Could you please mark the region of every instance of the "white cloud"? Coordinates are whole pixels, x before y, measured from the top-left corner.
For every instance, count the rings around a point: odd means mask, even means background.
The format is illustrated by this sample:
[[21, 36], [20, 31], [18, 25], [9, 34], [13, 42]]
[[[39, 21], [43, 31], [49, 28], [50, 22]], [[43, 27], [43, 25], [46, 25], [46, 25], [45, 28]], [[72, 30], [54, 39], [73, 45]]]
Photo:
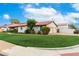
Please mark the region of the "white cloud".
[[69, 16], [70, 15], [65, 15], [64, 18], [68, 23], [75, 23], [76, 22], [74, 18]]
[[78, 12], [79, 10], [79, 3], [75, 3], [77, 4], [72, 4], [73, 9], [74, 7]]
[[[76, 18], [79, 18], [79, 13], [75, 13], [71, 12], [73, 13], [69, 13], [65, 15], [63, 15], [60, 13], [55, 14], [52, 18], [53, 20], [54, 18], [54, 21], [60, 24], [61, 23], [70, 23], [68, 24], [72, 23], [76, 23], [76, 21], [77, 23]], [[51, 18], [50, 17], [50, 19], [51, 19]]]
[[79, 13], [69, 13], [63, 17], [69, 22], [72, 23], [76, 23], [76, 18], [79, 18]]
[[33, 8], [26, 8], [25, 11], [30, 13], [34, 14], [47, 15], [52, 15], [56, 13], [57, 13], [55, 9], [51, 8], [43, 8], [45, 7], [39, 9]]
[[77, 23], [76, 18], [79, 18], [79, 13], [68, 13], [67, 15], [63, 15], [60, 13], [59, 13], [55, 15], [54, 14], [53, 19], [56, 21], [54, 22], [61, 23], [70, 23], [68, 24], [72, 23], [76, 23], [76, 21]]
[[40, 8], [36, 8], [30, 7], [31, 8], [25, 7], [24, 9], [25, 15], [24, 13], [24, 17], [28, 18], [32, 18], [37, 20], [38, 21], [46, 21], [54, 19], [54, 21], [56, 21], [58, 23], [68, 23], [75, 22], [74, 17], [78, 17], [78, 14], [76, 13], [70, 13], [66, 15], [63, 15], [53, 8], [48, 8], [44, 7]]
[[46, 21], [47, 20], [51, 17], [57, 13], [57, 11], [56, 10], [52, 8], [47, 8], [44, 7], [40, 8], [24, 8], [25, 12], [24, 16], [28, 18], [34, 18], [38, 20], [36, 21]]
[[79, 13], [70, 13], [69, 16], [75, 18], [79, 18]]
[[27, 5], [23, 3], [23, 5], [22, 3], [20, 7], [21, 9], [32, 8], [32, 4], [27, 4]]
[[32, 4], [28, 4], [27, 6], [26, 4], [26, 8], [32, 8]]
[[39, 3], [35, 3], [36, 6], [39, 6]]
[[6, 14], [5, 15], [4, 13], [3, 18], [8, 20], [9, 18], [10, 20], [10, 15]]
[[60, 24], [61, 23], [69, 23], [67, 21], [61, 13], [57, 13], [57, 14], [52, 17], [52, 18], [55, 22]]
[[67, 21], [65, 20], [63, 15], [54, 9], [52, 8], [47, 8], [43, 7], [38, 9], [36, 8], [26, 8], [25, 11], [27, 14], [23, 15], [27, 18], [32, 18], [37, 20], [38, 21], [44, 21], [53, 20], [57, 23], [67, 23]]

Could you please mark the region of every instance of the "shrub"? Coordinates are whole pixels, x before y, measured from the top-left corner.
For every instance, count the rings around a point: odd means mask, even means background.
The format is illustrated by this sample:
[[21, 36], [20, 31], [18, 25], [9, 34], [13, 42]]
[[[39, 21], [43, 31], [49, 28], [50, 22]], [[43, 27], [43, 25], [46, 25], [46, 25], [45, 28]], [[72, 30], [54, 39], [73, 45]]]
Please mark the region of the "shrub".
[[32, 31], [31, 29], [31, 34], [35, 34], [34, 28]]
[[46, 34], [45, 35], [49, 33], [50, 29], [49, 27], [44, 26], [41, 28], [42, 34]]
[[41, 31], [38, 31], [37, 34], [41, 34]]
[[19, 32], [18, 31], [17, 29], [11, 29], [13, 30], [8, 30], [8, 32], [15, 33]]
[[75, 34], [79, 34], [79, 30], [75, 30], [74, 33]]
[[35, 34], [35, 31], [33, 30], [32, 29], [31, 34]]
[[28, 29], [24, 32], [27, 34], [35, 34], [35, 31], [33, 30]]
[[24, 32], [27, 34], [30, 34], [30, 29], [28, 29]]

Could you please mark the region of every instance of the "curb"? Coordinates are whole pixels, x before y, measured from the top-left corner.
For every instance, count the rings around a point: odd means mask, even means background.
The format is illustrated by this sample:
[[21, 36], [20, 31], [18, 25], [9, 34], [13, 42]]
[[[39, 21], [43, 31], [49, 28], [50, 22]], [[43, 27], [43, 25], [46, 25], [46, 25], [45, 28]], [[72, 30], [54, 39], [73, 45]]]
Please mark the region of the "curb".
[[8, 56], [8, 53], [6, 53], [2, 51], [0, 51], [0, 56]]
[[34, 47], [26, 47], [29, 48], [34, 48], [44, 50], [60, 50], [71, 49], [79, 47], [79, 45], [75, 45], [73, 46], [66, 47], [54, 48], [46, 48]]

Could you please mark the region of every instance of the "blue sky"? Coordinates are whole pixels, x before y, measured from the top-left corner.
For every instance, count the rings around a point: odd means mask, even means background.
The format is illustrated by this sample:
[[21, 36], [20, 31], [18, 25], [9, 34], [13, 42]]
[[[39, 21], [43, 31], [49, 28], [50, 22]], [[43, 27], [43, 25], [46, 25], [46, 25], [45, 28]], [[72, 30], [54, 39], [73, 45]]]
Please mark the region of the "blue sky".
[[1, 3], [3, 4], [0, 3], [0, 25], [7, 24], [9, 24], [11, 19], [17, 19], [22, 23], [26, 22], [27, 20], [27, 18], [33, 18], [37, 20], [35, 21], [47, 21], [53, 19], [57, 22], [62, 23], [66, 22], [71, 23], [78, 23], [79, 21], [78, 22], [79, 16], [79, 4], [65, 3], [21, 3], [23, 4], [19, 3], [20, 4], [16, 3], [11, 4], [13, 3], [3, 3], [5, 4]]

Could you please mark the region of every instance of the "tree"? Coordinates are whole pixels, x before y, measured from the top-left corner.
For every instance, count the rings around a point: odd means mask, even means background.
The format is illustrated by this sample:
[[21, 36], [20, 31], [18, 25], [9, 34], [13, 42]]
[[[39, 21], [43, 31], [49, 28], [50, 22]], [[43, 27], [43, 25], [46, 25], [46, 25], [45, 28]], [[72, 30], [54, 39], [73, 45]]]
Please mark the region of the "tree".
[[12, 19], [11, 22], [11, 24], [17, 24], [21, 22], [17, 19]]
[[34, 31], [33, 27], [34, 27], [36, 23], [35, 19], [28, 19], [27, 21], [27, 25], [30, 30], [31, 30], [31, 34], [33, 30]]

